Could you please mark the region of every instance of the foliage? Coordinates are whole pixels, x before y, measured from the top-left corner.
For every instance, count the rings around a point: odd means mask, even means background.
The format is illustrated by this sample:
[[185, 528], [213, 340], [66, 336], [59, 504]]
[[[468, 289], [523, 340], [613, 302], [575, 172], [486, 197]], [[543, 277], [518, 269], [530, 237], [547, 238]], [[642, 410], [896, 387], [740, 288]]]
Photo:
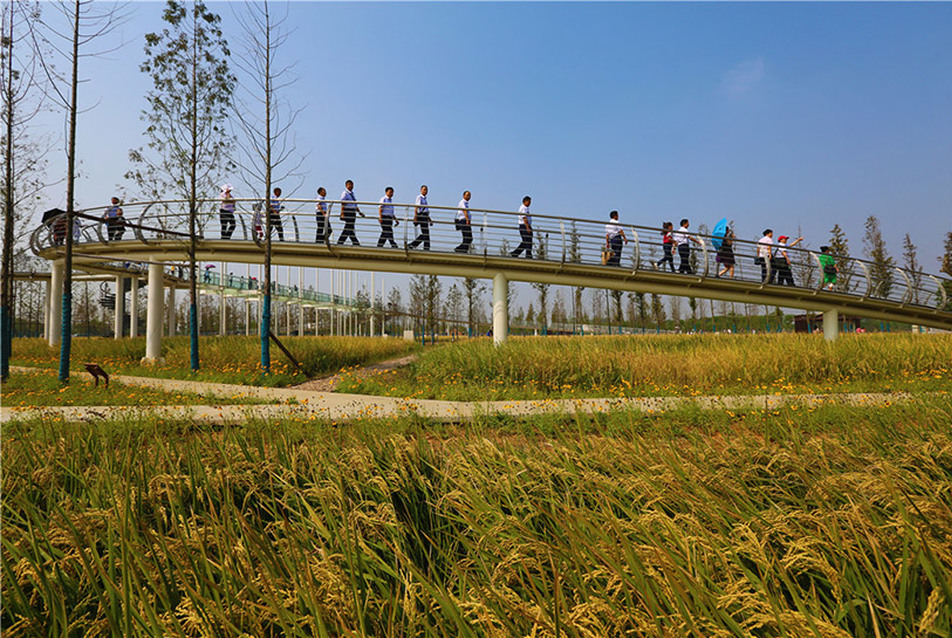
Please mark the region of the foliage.
[[[847, 259], [837, 259], [836, 263], [838, 270], [836, 285], [837, 289], [847, 293], [851, 292], [852, 279], [854, 272], [854, 261]], [[832, 254], [837, 257], [850, 257], [848, 241], [844, 231], [836, 223], [831, 231], [830, 243], [829, 244]]]
[[882, 234], [878, 218], [870, 214], [865, 223], [864, 244], [867, 258], [873, 263], [870, 268], [871, 288], [871, 295], [887, 298], [893, 286], [893, 270], [895, 266], [894, 260], [888, 253], [885, 241]]
[[828, 344], [818, 335], [782, 333], [738, 336], [729, 334], [584, 337], [514, 338], [499, 348], [487, 340], [476, 340], [428, 350], [405, 370], [351, 380], [345, 378], [338, 390], [406, 397], [463, 400], [488, 400], [581, 397], [800, 393], [810, 394], [874, 389], [878, 391], [952, 390], [952, 335], [921, 335], [909, 333], [847, 334]]
[[[341, 337], [285, 337], [281, 340], [303, 366], [300, 372], [285, 360], [272, 364], [273, 374], [263, 377], [256, 357], [257, 338], [236, 336], [224, 337], [201, 337], [206, 366], [199, 372], [189, 372], [190, 343], [187, 335], [163, 339], [163, 365], [142, 365], [140, 361], [145, 349], [145, 338], [116, 340], [108, 338], [76, 339], [75, 343], [76, 361], [99, 363], [107, 373], [117, 372], [133, 375], [258, 385], [283, 386], [302, 382], [311, 377], [326, 376], [357, 365], [363, 365], [408, 354], [419, 348], [416, 344], [398, 339]], [[55, 366], [55, 351], [41, 339], [17, 339], [13, 345], [12, 364], [45, 367]], [[74, 372], [82, 372], [81, 363], [73, 367]]]
[[618, 412], [588, 416], [555, 415], [522, 422], [492, 415], [464, 428], [408, 418], [343, 427], [317, 422], [265, 422], [221, 429], [186, 421], [123, 421], [70, 424], [48, 420], [4, 426], [2, 627], [5, 635], [426, 636], [850, 636], [949, 635], [952, 517], [946, 486], [952, 481], [952, 422], [947, 403], [926, 402], [875, 408], [835, 406], [742, 412], [683, 410], [664, 413]]

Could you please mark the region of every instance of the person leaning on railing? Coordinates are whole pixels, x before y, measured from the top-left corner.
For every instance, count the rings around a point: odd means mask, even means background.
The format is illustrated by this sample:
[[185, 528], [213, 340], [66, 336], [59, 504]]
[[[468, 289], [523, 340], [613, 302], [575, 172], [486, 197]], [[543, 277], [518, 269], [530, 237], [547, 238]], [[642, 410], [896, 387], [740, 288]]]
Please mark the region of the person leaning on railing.
[[106, 222], [109, 241], [117, 241], [121, 240], [125, 230], [125, 225], [122, 208], [120, 206], [120, 201], [118, 197], [111, 197], [111, 206], [106, 209], [103, 218]]

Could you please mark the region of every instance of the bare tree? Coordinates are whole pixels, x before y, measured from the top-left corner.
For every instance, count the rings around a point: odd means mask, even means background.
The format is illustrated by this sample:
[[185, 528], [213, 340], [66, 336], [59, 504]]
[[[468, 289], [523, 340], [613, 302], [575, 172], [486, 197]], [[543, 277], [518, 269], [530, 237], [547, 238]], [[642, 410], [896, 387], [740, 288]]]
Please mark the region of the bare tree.
[[272, 217], [270, 213], [272, 185], [280, 181], [301, 178], [299, 170], [305, 158], [296, 150], [293, 126], [302, 109], [292, 109], [287, 101], [281, 97], [282, 91], [296, 81], [293, 71], [294, 64], [282, 66], [276, 62], [277, 53], [288, 40], [289, 33], [286, 29], [287, 8], [282, 16], [273, 16], [268, 0], [246, 3], [244, 13], [235, 14], [244, 34], [244, 54], [236, 58], [236, 66], [246, 80], [240, 84], [244, 89], [237, 101], [237, 119], [240, 136], [238, 165], [245, 183], [252, 193], [263, 186], [264, 262], [261, 331], [261, 368], [266, 375], [270, 371], [271, 292], [272, 234]]
[[[940, 272], [952, 277], [952, 231], [946, 233], [944, 244], [944, 253], [941, 258], [937, 258], [940, 263]], [[952, 281], [946, 281], [942, 283], [946, 292], [947, 300], [945, 309], [952, 309]]]
[[482, 294], [485, 289], [485, 285], [481, 280], [474, 278], [463, 278], [463, 290], [466, 298], [467, 310], [467, 319], [469, 332], [469, 336], [473, 336], [475, 329], [475, 319], [477, 309], [481, 302]]
[[[80, 112], [78, 96], [80, 62], [85, 58], [99, 56], [115, 50], [123, 45], [108, 44], [105, 48], [94, 48], [93, 45], [102, 41], [126, 20], [125, 4], [115, 4], [104, 10], [91, 10], [92, 0], [75, 0], [51, 4], [65, 24], [61, 26], [46, 18], [44, 13], [36, 22], [36, 28], [32, 31], [37, 51], [47, 47], [51, 54], [40, 58], [41, 66], [47, 78], [48, 95], [67, 115], [67, 137], [65, 149], [67, 162], [66, 197], [65, 274], [63, 284], [63, 319], [61, 329], [61, 344], [59, 380], [68, 384], [71, 340], [73, 231], [75, 208], [75, 183], [77, 159], [76, 131]], [[58, 73], [55, 60], [63, 60], [70, 70], [68, 76]]]
[[192, 3], [191, 8], [176, 0], [167, 0], [163, 18], [167, 25], [161, 32], [146, 34], [146, 60], [139, 68], [152, 79], [153, 89], [146, 95], [150, 108], [141, 115], [146, 124], [147, 148], [134, 149], [129, 155], [135, 169], [125, 174], [153, 199], [159, 199], [170, 190], [188, 202], [189, 244], [189, 320], [191, 344], [191, 370], [198, 371], [199, 361], [196, 249], [197, 245], [197, 223], [200, 194], [212, 192], [214, 186], [213, 173], [229, 167], [228, 154], [233, 141], [223, 126], [229, 114], [232, 90], [236, 80], [228, 68], [229, 49], [219, 26], [220, 16], [209, 11], [201, 0]]
[[9, 2], [0, 11], [0, 93], [3, 97], [3, 126], [0, 132], [0, 144], [3, 148], [4, 168], [1, 187], [3, 202], [3, 255], [0, 261], [0, 378], [7, 380], [14, 328], [16, 286], [13, 279], [18, 235], [16, 228], [21, 217], [21, 206], [29, 199], [35, 196], [44, 185], [47, 145], [31, 135], [30, 123], [43, 107], [42, 93], [38, 84], [40, 77], [39, 60], [31, 46], [30, 27], [39, 17], [39, 4], [31, 2]]

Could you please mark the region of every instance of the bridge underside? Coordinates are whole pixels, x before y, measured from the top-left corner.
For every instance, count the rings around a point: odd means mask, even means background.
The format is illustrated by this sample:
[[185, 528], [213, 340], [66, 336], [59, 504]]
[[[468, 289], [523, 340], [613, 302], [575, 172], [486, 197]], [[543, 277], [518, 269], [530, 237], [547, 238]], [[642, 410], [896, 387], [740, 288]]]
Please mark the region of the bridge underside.
[[[346, 246], [273, 242], [272, 263], [276, 265], [493, 279], [495, 288], [513, 281], [585, 287], [718, 300], [732, 302], [796, 308], [823, 313], [829, 318], [841, 313], [878, 320], [906, 323], [941, 329], [952, 329], [952, 313], [924, 306], [814, 289], [762, 284], [755, 282], [677, 274], [642, 269], [636, 270], [566, 262], [520, 259], [502, 256], [462, 254]], [[153, 240], [146, 244], [136, 241], [81, 245], [74, 254], [75, 268], [87, 270], [102, 269], [105, 261], [143, 261], [155, 264], [185, 261], [187, 244], [177, 240]], [[196, 259], [206, 261], [261, 264], [264, 251], [252, 242], [215, 240], [199, 241]], [[62, 248], [44, 250], [40, 255], [50, 261], [62, 257]]]

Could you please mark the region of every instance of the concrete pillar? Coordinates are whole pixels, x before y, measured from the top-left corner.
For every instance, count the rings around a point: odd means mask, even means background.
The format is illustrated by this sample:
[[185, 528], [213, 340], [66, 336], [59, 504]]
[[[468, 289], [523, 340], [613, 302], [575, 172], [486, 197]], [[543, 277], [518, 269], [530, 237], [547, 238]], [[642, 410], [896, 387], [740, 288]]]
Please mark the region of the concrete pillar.
[[173, 284], [168, 290], [168, 299], [166, 307], [167, 313], [166, 324], [167, 322], [167, 336], [171, 337], [175, 335], [175, 314], [176, 290]]
[[114, 319], [114, 339], [121, 339], [124, 333], [123, 329], [124, 303], [124, 286], [125, 276], [116, 276], [116, 295]]
[[48, 345], [53, 346], [61, 343], [61, 329], [63, 308], [62, 304], [63, 286], [65, 275], [65, 262], [62, 260], [52, 262], [51, 283], [51, 290], [49, 300], [49, 318]]
[[245, 320], [246, 336], [251, 336], [251, 314], [250, 310], [251, 306], [251, 301], [247, 299], [245, 301]]
[[139, 294], [139, 281], [138, 276], [132, 278], [130, 305], [130, 337], [134, 338], [138, 336]]
[[45, 300], [43, 313], [44, 321], [43, 339], [49, 341], [51, 332], [50, 327], [50, 322], [51, 314], [50, 309], [52, 284], [49, 278], [45, 283]]
[[823, 329], [824, 339], [828, 341], [833, 341], [837, 338], [839, 329], [838, 326], [838, 312], [835, 308], [830, 310], [824, 311], [823, 316]]
[[164, 297], [163, 280], [163, 266], [159, 263], [149, 264], [148, 277], [146, 333], [146, 353], [143, 361], [148, 363], [161, 362], [161, 346], [164, 315], [163, 306]]
[[219, 336], [225, 336], [226, 332], [226, 297], [224, 293], [224, 289], [222, 288], [219, 295]]
[[508, 282], [506, 276], [502, 273], [497, 273], [493, 279], [493, 340], [495, 345], [500, 345], [506, 342], [508, 338]]
[[375, 337], [375, 283], [374, 274], [372, 271], [370, 274], [370, 310], [369, 337]]

